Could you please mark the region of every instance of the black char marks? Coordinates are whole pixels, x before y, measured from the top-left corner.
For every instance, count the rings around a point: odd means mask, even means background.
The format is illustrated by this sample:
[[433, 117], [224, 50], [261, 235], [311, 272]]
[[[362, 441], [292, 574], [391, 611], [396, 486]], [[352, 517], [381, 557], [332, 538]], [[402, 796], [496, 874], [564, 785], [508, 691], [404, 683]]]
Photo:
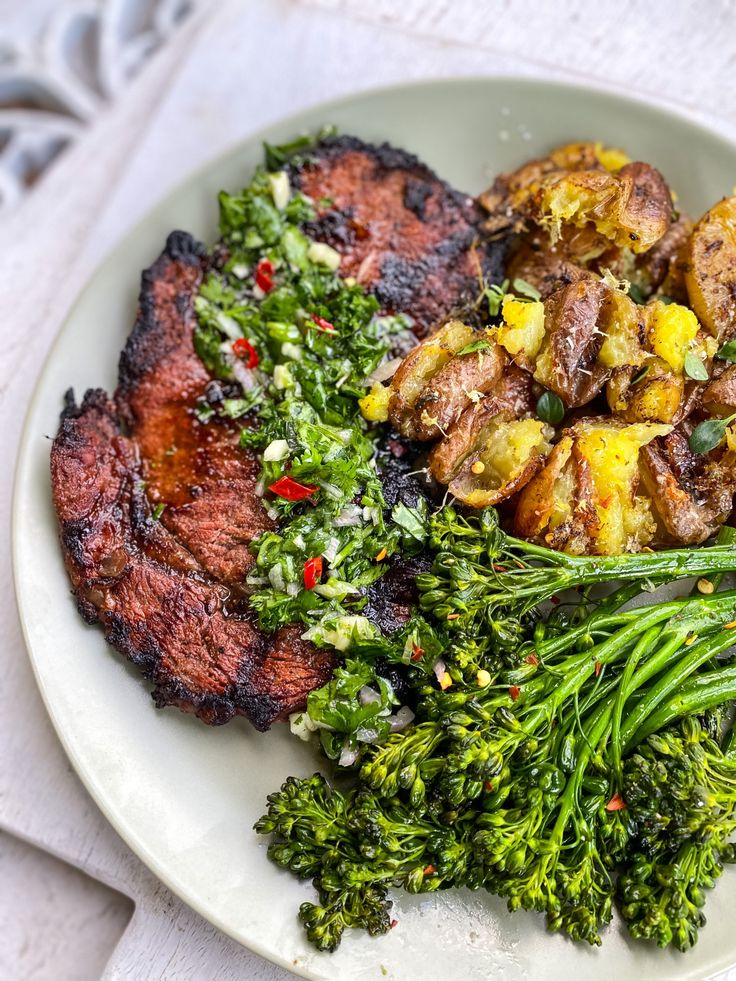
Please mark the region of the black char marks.
[[452, 314], [465, 312], [469, 317], [481, 291], [481, 279], [491, 283], [502, 279], [505, 244], [479, 241], [478, 230], [483, 215], [474, 201], [451, 188], [411, 154], [388, 145], [372, 146], [350, 136], [323, 140], [307, 159], [291, 169], [292, 182], [316, 202], [317, 219], [306, 228], [310, 235], [335, 247], [342, 254], [341, 275], [353, 277], [375, 294], [385, 313], [407, 312], [414, 318], [417, 336], [424, 336]]
[[[161, 258], [144, 274], [139, 317], [121, 358], [120, 383], [114, 402], [102, 391], [89, 391], [79, 407], [69, 393], [51, 458], [52, 487], [65, 560], [82, 615], [89, 623], [100, 622], [108, 640], [153, 682], [156, 705], [175, 705], [213, 725], [225, 722], [237, 714], [246, 715], [259, 730], [303, 707], [308, 692], [324, 683], [332, 673], [335, 658], [301, 639], [302, 627], [286, 627], [269, 637], [259, 633], [236, 587], [253, 561], [247, 543], [269, 523], [254, 492], [257, 463], [239, 448], [235, 426], [200, 426], [191, 409], [211, 381], [192, 348], [192, 300], [203, 270], [202, 251], [190, 237], [176, 232]], [[167, 505], [159, 522], [151, 516], [151, 498]], [[121, 434], [121, 417], [129, 434]]]

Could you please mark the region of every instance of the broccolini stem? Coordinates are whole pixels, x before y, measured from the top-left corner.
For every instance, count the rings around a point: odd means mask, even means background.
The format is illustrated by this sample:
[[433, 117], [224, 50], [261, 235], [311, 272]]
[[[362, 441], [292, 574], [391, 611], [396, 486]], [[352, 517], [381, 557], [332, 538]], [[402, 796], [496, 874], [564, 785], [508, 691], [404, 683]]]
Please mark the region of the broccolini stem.
[[625, 740], [625, 752], [628, 752], [653, 733], [662, 729], [674, 720], [682, 716], [698, 713], [736, 698], [736, 663], [704, 674], [691, 681], [677, 694], [664, 703], [636, 730], [630, 732]]
[[[656, 625], [645, 632], [628, 658], [619, 685], [612, 716], [612, 725], [611, 742], [613, 767], [617, 785], [621, 787], [623, 780], [623, 773], [620, 731], [624, 706], [629, 694], [629, 689], [632, 677], [642, 657], [652, 646], [662, 631], [662, 626]], [[680, 643], [679, 638], [674, 638], [666, 648], [668, 656]]]

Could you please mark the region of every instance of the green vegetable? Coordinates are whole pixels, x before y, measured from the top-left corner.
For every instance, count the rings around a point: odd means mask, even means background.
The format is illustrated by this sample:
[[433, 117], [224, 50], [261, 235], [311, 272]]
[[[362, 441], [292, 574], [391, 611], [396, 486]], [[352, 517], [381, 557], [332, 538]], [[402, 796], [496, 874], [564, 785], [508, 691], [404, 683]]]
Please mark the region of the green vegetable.
[[505, 279], [501, 284], [494, 284], [486, 288], [484, 292], [488, 307], [489, 314], [491, 318], [497, 317], [501, 309], [502, 302], [504, 297], [507, 293], [509, 286], [509, 280]]
[[388, 885], [420, 893], [450, 886], [482, 887], [508, 899], [509, 908], [544, 911], [550, 928], [596, 945], [618, 898], [633, 934], [684, 948], [694, 942], [702, 917], [703, 893], [735, 851], [726, 841], [736, 828], [736, 762], [693, 718], [713, 704], [717, 683], [719, 704], [736, 697], [736, 667], [716, 667], [735, 637], [729, 627], [736, 613], [736, 591], [706, 598], [676, 600], [626, 612], [596, 611], [573, 629], [554, 631], [539, 643], [523, 645], [519, 667], [498, 671], [484, 687], [459, 681], [446, 692], [426, 684], [420, 688], [417, 724], [365, 750], [358, 785], [344, 794], [329, 789], [322, 777], [287, 781], [255, 828], [271, 836], [270, 858], [301, 877], [313, 877], [320, 904], [304, 903], [299, 914], [311, 941], [321, 949], [334, 949], [347, 926], [388, 931]]
[[565, 407], [561, 399], [554, 392], [548, 391], [544, 391], [540, 396], [537, 402], [536, 411], [539, 418], [543, 421], [553, 425], [557, 425], [563, 420], [565, 413]]
[[715, 356], [720, 359], [729, 361], [736, 362], [736, 340], [732, 340], [727, 342], [717, 351]]
[[[241, 430], [241, 446], [260, 452], [273, 442], [288, 446], [288, 477], [319, 489], [308, 501], [297, 502], [266, 493], [265, 502], [272, 517], [282, 522], [278, 530], [265, 533], [252, 545], [257, 565], [249, 579], [251, 603], [267, 631], [298, 620], [311, 627], [323, 617], [356, 613], [366, 601], [363, 590], [388, 568], [376, 556], [390, 557], [398, 548], [418, 550], [425, 538], [423, 510], [399, 508], [393, 521], [387, 510], [381, 482], [374, 464], [376, 437], [359, 412], [358, 401], [365, 393], [365, 379], [388, 354], [395, 336], [408, 330], [408, 321], [400, 316], [378, 317], [378, 301], [358, 285], [349, 285], [327, 266], [310, 260], [310, 242], [301, 227], [314, 216], [313, 204], [297, 192], [277, 208], [269, 175], [261, 169], [241, 194], [220, 194], [220, 232], [228, 258], [222, 270], [212, 271], [201, 286], [195, 305], [198, 319], [194, 347], [211, 372], [222, 378], [232, 378], [235, 356], [229, 350], [240, 335], [246, 338], [259, 357], [252, 371], [254, 384], [241, 398], [227, 398], [217, 407], [204, 405], [200, 417], [203, 421], [215, 414], [236, 419], [258, 410], [257, 423]], [[314, 144], [305, 137], [283, 147], [267, 147], [268, 166], [279, 167]], [[326, 560], [327, 582], [310, 591], [303, 586], [304, 563], [321, 554]], [[284, 454], [263, 463], [259, 484], [266, 490], [284, 474]], [[271, 264], [273, 288], [265, 293], [256, 288], [256, 271], [263, 260]]]
[[640, 383], [651, 371], [651, 365], [645, 365], [639, 372], [635, 374], [631, 381], [631, 385], [633, 386]]
[[736, 419], [736, 413], [726, 418], [714, 418], [706, 420], [695, 427], [689, 439], [689, 446], [692, 452], [698, 454], [704, 454], [709, 452], [720, 444], [724, 438], [729, 425]]
[[496, 632], [514, 616], [523, 616], [544, 600], [567, 589], [620, 580], [661, 581], [736, 570], [736, 551], [729, 543], [694, 549], [677, 549], [611, 556], [575, 556], [551, 550], [505, 534], [499, 527], [496, 512], [490, 508], [466, 517], [446, 506], [430, 518], [430, 543], [436, 554], [431, 573], [418, 576], [421, 608], [444, 622], [450, 614], [459, 614], [449, 625], [453, 629]]
[[702, 360], [697, 355], [689, 351], [685, 353], [684, 364], [684, 370], [686, 375], [692, 379], [701, 381], [708, 380], [709, 375], [706, 367]]
[[541, 300], [541, 294], [536, 288], [521, 278], [515, 278], [512, 284], [512, 288], [516, 294], [528, 299], [535, 301]]

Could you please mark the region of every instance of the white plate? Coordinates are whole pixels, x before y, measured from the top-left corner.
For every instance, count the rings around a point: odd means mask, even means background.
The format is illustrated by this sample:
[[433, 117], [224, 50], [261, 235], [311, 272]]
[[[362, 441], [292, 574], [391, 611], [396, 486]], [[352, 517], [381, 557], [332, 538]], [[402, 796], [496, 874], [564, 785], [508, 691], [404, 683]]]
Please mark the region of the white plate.
[[395, 910], [398, 928], [375, 940], [360, 932], [347, 936], [336, 955], [318, 955], [306, 943], [296, 919], [297, 906], [313, 892], [267, 862], [264, 845], [251, 830], [268, 794], [289, 774], [307, 774], [319, 766], [317, 757], [280, 727], [262, 736], [241, 719], [216, 730], [171, 709], [156, 711], [135, 670], [107, 645], [98, 629], [85, 626], [76, 611], [59, 550], [48, 477], [48, 434], [55, 433], [64, 390], [114, 385], [118, 355], [133, 321], [140, 270], [154, 260], [171, 228], [184, 228], [210, 241], [216, 232], [216, 192], [244, 185], [261, 156], [261, 139], [276, 143], [329, 122], [369, 140], [389, 140], [416, 153], [458, 188], [475, 194], [488, 184], [490, 176], [564, 141], [594, 139], [625, 147], [633, 156], [659, 165], [678, 192], [683, 209], [697, 216], [736, 183], [736, 147], [686, 120], [640, 103], [577, 88], [522, 80], [478, 79], [401, 86], [322, 106], [268, 129], [193, 176], [153, 210], [100, 267], [77, 302], [50, 353], [30, 408], [18, 464], [14, 508], [14, 561], [18, 601], [29, 652], [48, 711], [74, 767], [105, 815], [134, 851], [185, 902], [232, 937], [266, 957], [307, 977], [339, 979], [502, 978], [703, 978], [736, 963], [736, 934], [732, 925], [736, 896], [736, 874], [729, 871], [707, 902], [708, 923], [695, 950], [685, 956], [630, 942], [615, 923], [598, 951], [546, 934], [541, 917], [523, 913], [509, 916], [502, 901], [480, 894], [448, 892], [428, 898], [399, 896]]

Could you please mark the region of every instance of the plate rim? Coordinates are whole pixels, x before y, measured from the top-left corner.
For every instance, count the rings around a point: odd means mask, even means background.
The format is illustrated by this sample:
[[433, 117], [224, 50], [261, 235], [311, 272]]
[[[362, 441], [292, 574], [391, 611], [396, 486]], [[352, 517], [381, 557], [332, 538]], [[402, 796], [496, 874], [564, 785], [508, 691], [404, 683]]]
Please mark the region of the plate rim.
[[[316, 111], [330, 112], [363, 100], [387, 95], [396, 90], [413, 90], [460, 86], [464, 84], [506, 84], [530, 91], [545, 89], [545, 94], [590, 93], [614, 103], [652, 110], [677, 123], [694, 127], [704, 136], [736, 154], [736, 129], [733, 135], [715, 128], [718, 118], [714, 116], [711, 123], [685, 106], [677, 107], [652, 95], [640, 95], [595, 80], [578, 82], [549, 75], [529, 76], [510, 73], [473, 73], [442, 76], [428, 76], [358, 89], [335, 98], [310, 102], [292, 112], [279, 116], [230, 142], [202, 163], [182, 174], [171, 187], [153, 201], [139, 217], [118, 236], [97, 261], [64, 313], [37, 373], [24, 414], [14, 466], [10, 518], [10, 552], [14, 600], [26, 652], [45, 709], [66, 756], [85, 789], [113, 829], [143, 864], [185, 905], [240, 946], [297, 976], [318, 981], [324, 976], [261, 945], [256, 936], [246, 942], [194, 897], [189, 897], [183, 885], [179, 885], [138, 836], [133, 825], [124, 818], [120, 811], [108, 805], [101, 784], [95, 778], [94, 769], [86, 766], [83, 758], [75, 753], [67, 739], [65, 727], [54, 711], [53, 702], [33, 651], [19, 570], [21, 545], [20, 499], [24, 475], [32, 460], [31, 424], [41, 400], [45, 377], [69, 323], [91, 289], [101, 269], [113, 260], [159, 208], [164, 209], [189, 183], [195, 183], [221, 161], [237, 152], [238, 148], [260, 142], [275, 128], [283, 128]], [[720, 971], [736, 965], [736, 961], [730, 959], [714, 968]], [[688, 971], [680, 977], [691, 977]]]

